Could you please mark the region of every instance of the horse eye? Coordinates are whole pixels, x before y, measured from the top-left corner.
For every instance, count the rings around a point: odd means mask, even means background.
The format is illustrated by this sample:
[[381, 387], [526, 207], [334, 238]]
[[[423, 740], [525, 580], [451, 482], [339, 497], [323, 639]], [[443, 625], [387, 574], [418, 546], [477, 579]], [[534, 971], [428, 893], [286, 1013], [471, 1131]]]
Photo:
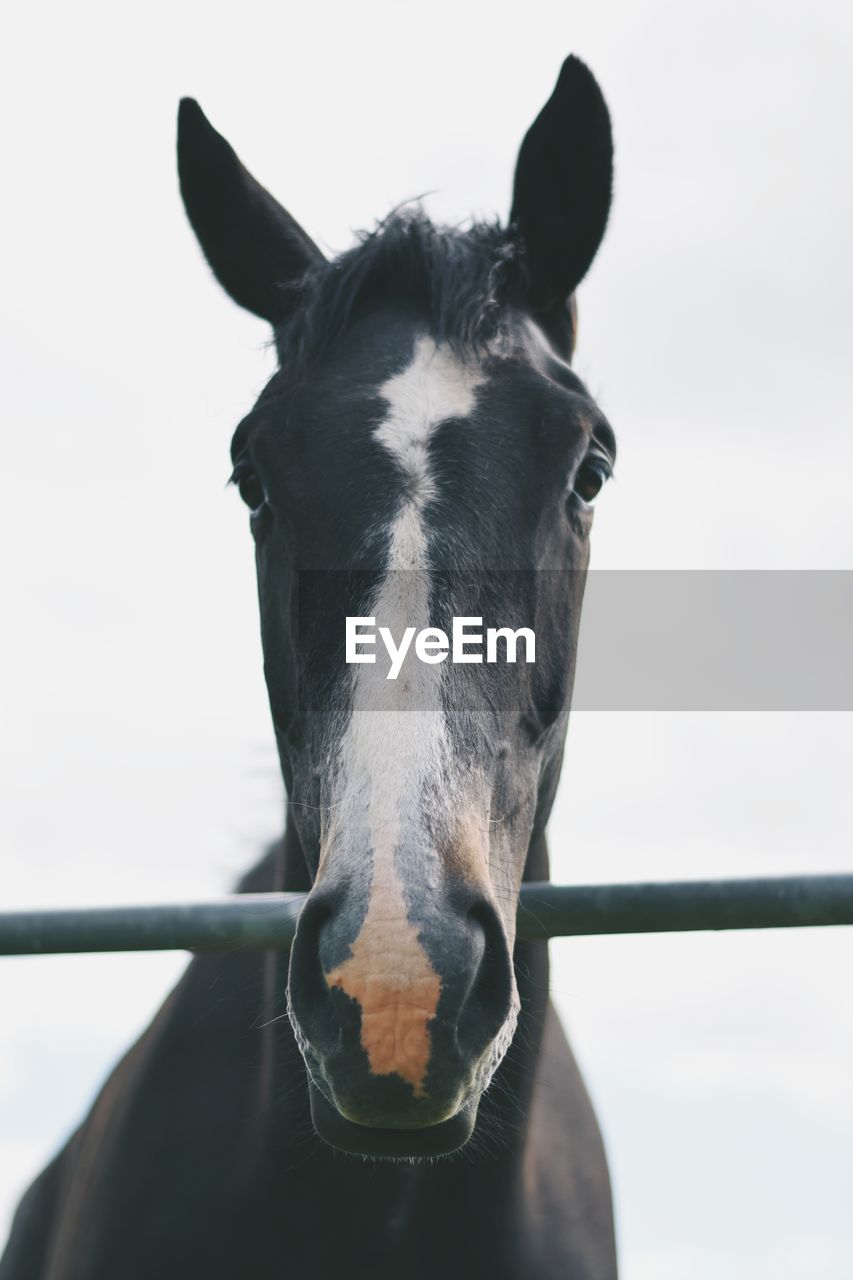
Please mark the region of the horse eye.
[[232, 479], [237, 486], [241, 497], [252, 513], [257, 512], [266, 503], [266, 496], [263, 486], [255, 473], [247, 469], [234, 472]]
[[573, 492], [584, 504], [591, 505], [610, 476], [611, 470], [607, 461], [601, 455], [594, 455], [585, 459], [579, 468], [574, 481]]

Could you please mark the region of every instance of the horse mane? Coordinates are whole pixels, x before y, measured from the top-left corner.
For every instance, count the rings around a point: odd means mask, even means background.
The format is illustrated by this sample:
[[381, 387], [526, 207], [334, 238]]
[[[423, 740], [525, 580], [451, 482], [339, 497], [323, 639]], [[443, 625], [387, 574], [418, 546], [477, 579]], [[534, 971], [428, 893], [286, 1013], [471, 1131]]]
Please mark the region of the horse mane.
[[404, 300], [425, 309], [435, 341], [446, 343], [460, 356], [483, 352], [505, 330], [519, 255], [518, 241], [500, 222], [477, 222], [465, 228], [435, 225], [418, 205], [395, 209], [371, 231], [358, 233], [358, 243], [334, 259], [312, 267], [293, 288], [298, 293], [289, 318], [276, 332], [276, 341], [283, 358], [283, 371], [292, 378], [315, 364], [343, 334], [356, 315], [380, 299]]

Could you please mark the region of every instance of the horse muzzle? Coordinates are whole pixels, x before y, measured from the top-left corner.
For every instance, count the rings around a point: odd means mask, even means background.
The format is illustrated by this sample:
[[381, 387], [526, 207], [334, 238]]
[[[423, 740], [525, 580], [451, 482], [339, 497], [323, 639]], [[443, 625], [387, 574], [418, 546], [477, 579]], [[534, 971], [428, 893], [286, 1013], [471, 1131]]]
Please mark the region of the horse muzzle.
[[517, 1005], [512, 959], [500, 912], [480, 891], [445, 891], [419, 904], [420, 919], [412, 920], [408, 911], [359, 904], [344, 890], [323, 885], [314, 888], [300, 917], [291, 956], [289, 992], [291, 1019], [310, 1075], [312, 1119], [320, 1138], [344, 1151], [380, 1157], [445, 1155], [463, 1145], [473, 1133], [479, 1099], [512, 1036]]

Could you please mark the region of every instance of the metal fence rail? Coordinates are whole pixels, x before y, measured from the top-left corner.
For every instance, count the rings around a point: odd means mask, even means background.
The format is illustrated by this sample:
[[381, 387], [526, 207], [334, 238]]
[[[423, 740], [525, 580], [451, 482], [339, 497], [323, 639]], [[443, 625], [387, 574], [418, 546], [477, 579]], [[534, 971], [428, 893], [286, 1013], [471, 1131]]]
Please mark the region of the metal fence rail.
[[[518, 915], [518, 935], [528, 939], [588, 935], [853, 925], [853, 874], [768, 878], [569, 886], [535, 883], [522, 886]], [[0, 955], [19, 955], [162, 950], [221, 951], [288, 947], [292, 939], [304, 895], [276, 893], [237, 895], [211, 902], [66, 910], [43, 910], [0, 913]]]

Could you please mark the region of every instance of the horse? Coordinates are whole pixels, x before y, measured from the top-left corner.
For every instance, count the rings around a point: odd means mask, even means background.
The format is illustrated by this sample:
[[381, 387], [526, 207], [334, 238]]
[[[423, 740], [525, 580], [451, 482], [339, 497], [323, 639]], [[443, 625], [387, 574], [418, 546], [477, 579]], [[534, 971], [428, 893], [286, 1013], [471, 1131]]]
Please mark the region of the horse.
[[[178, 169], [185, 210], [212, 272], [233, 300], [271, 325], [278, 369], [232, 437], [232, 479], [248, 509], [256, 559], [265, 677], [287, 799], [284, 833], [240, 883], [240, 892], [291, 891], [307, 894], [291, 949], [196, 955], [146, 1032], [113, 1071], [80, 1127], [22, 1198], [0, 1269], [0, 1280], [218, 1280], [345, 1276], [416, 1280], [614, 1280], [616, 1261], [611, 1193], [603, 1142], [585, 1086], [548, 996], [548, 945], [515, 937], [520, 884], [549, 878], [545, 830], [561, 769], [594, 504], [615, 463], [614, 431], [571, 366], [577, 327], [575, 292], [599, 249], [611, 207], [613, 148], [608, 107], [589, 68], [571, 56], [518, 151], [509, 221], [436, 226], [417, 203], [398, 208], [332, 261], [248, 171], [192, 98], [179, 108]], [[469, 643], [454, 663], [435, 636], [489, 618], [506, 641], [505, 661], [482, 663]], [[420, 636], [394, 676], [363, 622], [384, 626], [399, 652], [407, 628]], [[508, 651], [519, 621], [536, 637], [534, 662]], [[358, 655], [347, 661], [343, 633], [354, 620]]]

